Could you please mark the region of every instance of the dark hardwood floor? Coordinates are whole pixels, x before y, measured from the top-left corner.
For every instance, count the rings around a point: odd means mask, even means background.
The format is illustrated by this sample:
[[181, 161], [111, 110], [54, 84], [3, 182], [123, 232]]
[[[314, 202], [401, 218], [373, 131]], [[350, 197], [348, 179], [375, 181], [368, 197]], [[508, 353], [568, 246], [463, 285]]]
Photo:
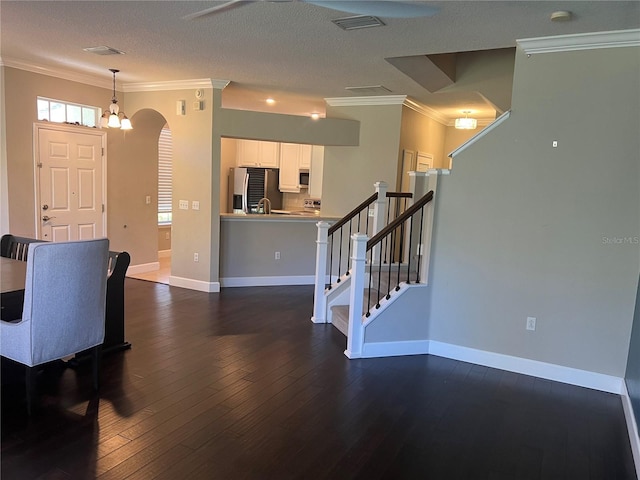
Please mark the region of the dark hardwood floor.
[[126, 285], [127, 338], [133, 348], [104, 358], [102, 386], [99, 397], [92, 394], [89, 368], [65, 369], [55, 364], [40, 374], [39, 411], [31, 418], [27, 418], [21, 372], [7, 362], [3, 362], [1, 479], [381, 479], [636, 479], [620, 396], [432, 356], [348, 360], [343, 354], [346, 339], [330, 325], [314, 325], [309, 320], [312, 310], [312, 287], [225, 288], [220, 294], [208, 294], [127, 278]]

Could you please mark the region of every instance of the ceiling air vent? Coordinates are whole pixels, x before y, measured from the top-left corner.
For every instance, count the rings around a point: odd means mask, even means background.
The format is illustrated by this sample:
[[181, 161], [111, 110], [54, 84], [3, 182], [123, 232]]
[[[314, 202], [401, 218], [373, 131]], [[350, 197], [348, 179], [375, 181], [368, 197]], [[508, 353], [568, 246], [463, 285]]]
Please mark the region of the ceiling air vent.
[[392, 91], [383, 86], [379, 85], [375, 85], [373, 86], [346, 87], [345, 89], [355, 94], [362, 95], [375, 95], [382, 94], [386, 95]]
[[118, 55], [125, 54], [125, 52], [116, 49], [108, 46], [98, 46], [94, 47], [87, 47], [82, 50], [99, 55]]
[[372, 16], [351, 16], [332, 20], [332, 22], [341, 28], [345, 30], [351, 30], [363, 28], [382, 26], [385, 25], [379, 18]]

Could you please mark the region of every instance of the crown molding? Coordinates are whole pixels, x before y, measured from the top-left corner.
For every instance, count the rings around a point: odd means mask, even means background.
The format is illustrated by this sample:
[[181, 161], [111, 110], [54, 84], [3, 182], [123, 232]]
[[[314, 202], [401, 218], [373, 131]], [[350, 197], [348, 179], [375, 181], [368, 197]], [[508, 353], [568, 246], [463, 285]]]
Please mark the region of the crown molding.
[[162, 91], [167, 91], [198, 88], [205, 88], [224, 89], [231, 81], [212, 79], [207, 78], [205, 79], [179, 80], [173, 81], [151, 82], [132, 83], [124, 84], [122, 86], [124, 92], [139, 92]]
[[352, 97], [344, 97], [324, 98], [325, 102], [330, 106], [369, 106], [392, 105], [402, 105], [407, 97], [404, 95], [387, 95], [383, 96], [374, 96]]
[[[92, 75], [84, 73], [73, 72], [69, 70], [54, 67], [38, 65], [14, 58], [0, 57], [0, 66], [5, 66], [43, 75], [51, 76], [57, 78], [103, 88], [112, 89], [113, 85], [111, 77], [105, 78], [104, 76]], [[190, 79], [173, 81], [132, 83], [120, 84], [119, 90], [125, 92], [161, 91], [200, 88], [208, 88], [223, 89], [231, 82], [227, 80], [209, 79]]]
[[631, 30], [609, 31], [535, 38], [521, 39], [517, 40], [517, 43], [527, 55], [535, 54], [597, 49], [606, 48], [631, 47], [636, 47], [640, 46], [640, 29], [633, 29]]
[[113, 83], [110, 77], [107, 78], [96, 75], [90, 75], [83, 73], [74, 72], [56, 67], [38, 65], [18, 59], [3, 57], [0, 60], [0, 66], [4, 66], [34, 73], [44, 75], [97, 87], [112, 89]]
[[427, 106], [419, 104], [412, 100], [407, 98], [403, 103], [404, 106], [413, 110], [446, 126], [450, 123], [450, 120], [435, 110]]

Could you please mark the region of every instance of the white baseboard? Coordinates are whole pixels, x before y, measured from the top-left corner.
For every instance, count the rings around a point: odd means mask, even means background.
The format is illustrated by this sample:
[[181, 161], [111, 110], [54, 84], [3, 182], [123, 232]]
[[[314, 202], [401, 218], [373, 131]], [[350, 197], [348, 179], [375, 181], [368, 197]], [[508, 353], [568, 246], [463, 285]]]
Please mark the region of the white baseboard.
[[274, 276], [252, 277], [226, 277], [220, 279], [220, 284], [222, 288], [231, 287], [265, 286], [301, 285], [315, 285], [315, 275], [308, 275], [306, 276]]
[[172, 286], [210, 293], [216, 293], [220, 292], [220, 282], [209, 282], [174, 276], [169, 276], [169, 285]]
[[169, 250], [159, 250], [158, 253], [158, 257], [161, 258], [170, 257], [171, 255], [171, 249], [167, 249]]
[[429, 353], [435, 355], [504, 370], [589, 388], [616, 394], [622, 394], [624, 381], [622, 378], [548, 363], [517, 357], [469, 348], [435, 341], [429, 341]]
[[150, 263], [134, 265], [130, 265], [127, 270], [127, 276], [132, 275], [149, 272], [156, 271], [160, 268], [159, 262], [152, 262]]
[[623, 382], [622, 402], [631, 446], [636, 470], [636, 476], [640, 479], [640, 438], [632, 404], [627, 390], [626, 383]]
[[364, 343], [361, 358], [384, 357], [410, 355], [429, 354], [429, 340], [418, 340], [416, 341], [388, 342]]

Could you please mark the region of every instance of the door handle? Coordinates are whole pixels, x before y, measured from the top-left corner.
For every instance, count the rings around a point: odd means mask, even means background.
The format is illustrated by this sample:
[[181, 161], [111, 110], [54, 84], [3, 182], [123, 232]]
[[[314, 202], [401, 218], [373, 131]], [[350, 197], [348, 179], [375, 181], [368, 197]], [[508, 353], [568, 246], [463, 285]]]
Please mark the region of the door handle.
[[55, 217], [50, 217], [45, 215], [45, 216], [42, 217], [43, 222], [47, 222], [54, 218], [57, 218]]

